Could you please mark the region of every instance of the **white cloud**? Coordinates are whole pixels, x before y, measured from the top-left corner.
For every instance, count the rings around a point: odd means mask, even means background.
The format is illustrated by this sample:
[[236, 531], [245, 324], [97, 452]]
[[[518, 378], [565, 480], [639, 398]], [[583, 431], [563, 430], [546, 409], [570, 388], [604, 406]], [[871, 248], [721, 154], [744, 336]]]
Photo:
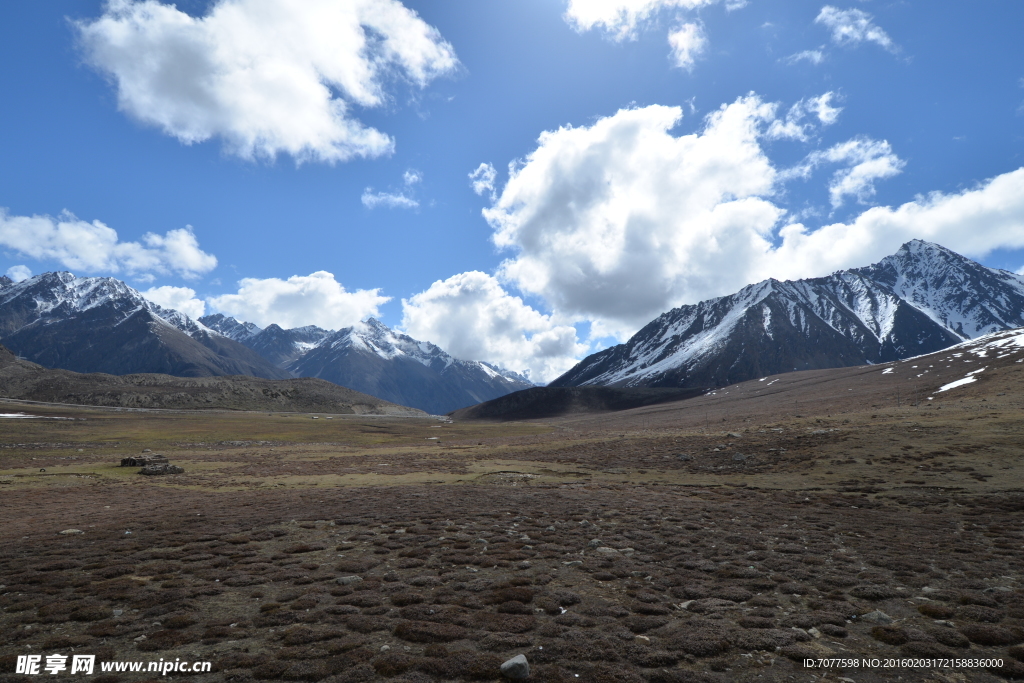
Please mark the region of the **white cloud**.
[[24, 265], [16, 265], [10, 267], [6, 272], [6, 276], [15, 282], [20, 282], [29, 278], [32, 276], [32, 271]]
[[820, 50], [805, 50], [787, 57], [785, 61], [791, 64], [794, 64], [800, 61], [807, 61], [815, 65], [821, 64], [824, 60], [824, 51]]
[[497, 175], [495, 168], [489, 163], [481, 163], [474, 171], [469, 174], [473, 191], [478, 195], [488, 194], [492, 201], [496, 199], [495, 190], [495, 182]]
[[374, 193], [370, 187], [366, 188], [361, 196], [361, 202], [367, 208], [372, 210], [379, 206], [383, 206], [387, 208], [403, 208], [412, 209], [420, 207], [418, 201], [401, 193], [380, 192]]
[[406, 186], [410, 186], [422, 182], [422, 174], [420, 171], [413, 169], [408, 169], [403, 175], [403, 181]]
[[500, 276], [516, 283], [522, 291], [542, 296], [554, 310], [569, 320], [594, 320], [596, 334], [613, 333], [622, 336], [682, 300], [721, 292], [743, 261], [742, 253], [762, 251], [769, 231], [784, 211], [760, 197], [772, 192], [776, 172], [757, 141], [764, 126], [774, 118], [775, 107], [749, 95], [709, 115], [702, 133], [675, 137], [669, 132], [682, 118], [681, 108], [656, 105], [620, 111], [587, 127], [567, 127], [541, 134], [538, 146], [513, 173], [494, 205], [483, 212], [493, 229], [496, 246], [518, 252], [501, 266]]
[[846, 196], [852, 196], [862, 203], [866, 203], [875, 193], [874, 181], [898, 175], [906, 164], [892, 150], [891, 145], [886, 141], [879, 141], [866, 138], [856, 138], [810, 155], [810, 164], [815, 165], [824, 161], [850, 164], [847, 168], [836, 171], [829, 185], [830, 202], [834, 208], [841, 206]]
[[389, 153], [394, 146], [391, 137], [356, 120], [351, 106], [378, 107], [388, 100], [386, 84], [400, 78], [422, 88], [437, 76], [451, 72], [459, 65], [453, 50], [440, 34], [397, 0], [216, 0], [206, 15], [198, 18], [155, 0], [110, 0], [101, 18], [76, 23], [87, 62], [111, 76], [117, 87], [119, 108], [140, 121], [154, 125], [188, 145], [221, 136], [228, 151], [247, 159], [287, 153], [297, 159], [336, 162], [356, 156], [371, 157]]
[[379, 289], [347, 291], [330, 272], [319, 271], [306, 276], [293, 276], [285, 280], [274, 278], [261, 279], [247, 278], [240, 280], [238, 292], [208, 298], [207, 303], [215, 309], [241, 320], [252, 322], [262, 327], [275, 323], [285, 328], [314, 325], [329, 329], [337, 329], [353, 325], [371, 316], [379, 316], [379, 307], [391, 298], [380, 295]]
[[801, 100], [804, 108], [817, 116], [822, 125], [830, 125], [836, 122], [839, 114], [842, 110], [842, 107], [832, 107], [832, 101], [835, 96], [833, 92], [829, 91], [820, 96]]
[[[997, 248], [1024, 248], [1024, 169], [1001, 175], [971, 190], [952, 195], [933, 194], [895, 208], [870, 207], [851, 221], [817, 228], [786, 222], [787, 211], [778, 202], [780, 184], [790, 176], [775, 169], [761, 145], [776, 118], [775, 108], [751, 94], [709, 115], [699, 133], [675, 136], [670, 132], [682, 116], [680, 108], [656, 106], [624, 110], [583, 127], [543, 132], [536, 147], [514, 169], [496, 201], [482, 212], [493, 228], [495, 245], [513, 252], [499, 270], [498, 277], [544, 299], [558, 323], [591, 321], [592, 339], [612, 332], [621, 339], [672, 307], [734, 292], [747, 284], [769, 277], [796, 278], [825, 275], [837, 269], [866, 265], [893, 252], [906, 240], [918, 238], [934, 241], [970, 256], [981, 256]], [[829, 192], [838, 202], [851, 195], [865, 202], [872, 195], [874, 181], [897, 173], [903, 164], [886, 143], [859, 137], [808, 157], [816, 164], [838, 163], [847, 165], [833, 176]]]
[[808, 140], [808, 131], [813, 128], [813, 124], [802, 122], [809, 114], [815, 116], [823, 127], [835, 123], [842, 108], [830, 105], [835, 94], [830, 91], [820, 96], [801, 99], [788, 110], [785, 119], [777, 119], [772, 121], [767, 131], [767, 136], [772, 139], [794, 139], [804, 141]]
[[813, 230], [799, 224], [787, 225], [780, 230], [781, 243], [778, 248], [766, 251], [762, 265], [750, 272], [757, 278], [770, 274], [776, 277], [791, 278], [825, 274], [839, 269], [868, 264], [894, 252], [905, 241], [916, 238], [936, 242], [966, 256], [980, 258], [999, 248], [1014, 249], [1024, 248], [1024, 167], [992, 178], [974, 188], [951, 194], [935, 192], [897, 207], [871, 207], [848, 223], [836, 223]]
[[85, 222], [66, 211], [56, 218], [48, 216], [10, 216], [5, 209], [0, 208], [0, 245], [37, 260], [55, 260], [71, 270], [90, 272], [124, 272], [144, 279], [154, 273], [164, 274], [175, 273], [187, 278], [193, 278], [214, 269], [218, 263], [216, 257], [201, 250], [191, 227], [169, 231], [163, 236], [152, 233], [145, 234], [139, 242], [120, 242], [116, 231], [99, 221]]
[[458, 274], [446, 280], [435, 282], [425, 291], [403, 301], [403, 329], [413, 337], [432, 341], [456, 357], [487, 361], [528, 375], [533, 381], [547, 383], [572, 367], [587, 349], [577, 342], [573, 326], [556, 324], [550, 316], [544, 315], [524, 303], [520, 298], [508, 294], [493, 276], [477, 271]]
[[[667, 9], [693, 9], [706, 5], [714, 4], [718, 0], [569, 0], [564, 18], [579, 33], [601, 27], [612, 39], [619, 41], [634, 38], [638, 27], [660, 12]], [[734, 1], [729, 3], [731, 10], [742, 6]]]
[[872, 15], [857, 9], [841, 10], [833, 6], [825, 5], [816, 18], [814, 23], [820, 23], [831, 29], [833, 42], [841, 45], [854, 44], [866, 41], [873, 42], [890, 51], [896, 51], [896, 46], [885, 31], [872, 22]]
[[668, 40], [671, 50], [671, 55], [675, 66], [689, 70], [693, 68], [696, 58], [706, 50], [707, 39], [703, 29], [697, 23], [685, 23], [669, 31]]
[[146, 299], [162, 307], [176, 310], [195, 320], [205, 314], [206, 304], [195, 296], [195, 290], [185, 287], [162, 286], [151, 288], [141, 292]]

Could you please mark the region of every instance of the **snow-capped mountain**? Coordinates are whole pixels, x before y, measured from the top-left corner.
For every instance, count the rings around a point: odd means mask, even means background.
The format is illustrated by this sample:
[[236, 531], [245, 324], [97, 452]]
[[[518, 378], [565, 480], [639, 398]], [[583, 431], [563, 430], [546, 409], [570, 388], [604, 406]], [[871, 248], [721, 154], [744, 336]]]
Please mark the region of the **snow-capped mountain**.
[[421, 409], [434, 414], [442, 414], [533, 386], [525, 377], [486, 363], [456, 359], [432, 343], [419, 341], [394, 331], [375, 319], [336, 332], [313, 326], [285, 329], [273, 324], [264, 329], [219, 314], [200, 318], [201, 322], [214, 330], [236, 339], [295, 376], [321, 378], [393, 402]]
[[69, 272], [49, 272], [15, 283], [7, 278], [0, 279], [0, 342], [19, 355], [46, 367], [85, 372], [104, 372], [112, 374], [161, 373], [182, 376], [248, 375], [281, 380], [290, 376], [244, 346], [212, 330], [177, 311], [163, 308], [145, 299], [142, 294], [121, 281], [107, 277], [77, 278]]
[[1024, 313], [1024, 278], [1008, 271], [985, 267], [937, 244], [915, 240], [905, 244], [898, 252], [871, 266], [852, 271], [876, 282], [930, 317], [938, 324], [954, 332], [960, 340], [974, 339], [985, 334], [1021, 326]]
[[240, 322], [232, 317], [228, 317], [222, 314], [214, 314], [201, 317], [197, 320], [203, 325], [223, 335], [241, 343], [245, 340], [255, 336], [263, 331], [261, 327], [249, 322]]
[[334, 332], [290, 365], [288, 369], [298, 376], [318, 377], [397, 403], [421, 409], [434, 414], [442, 414], [532, 386], [530, 382], [484, 363], [456, 359], [432, 343], [420, 341], [394, 331], [372, 317], [364, 323]]
[[181, 376], [249, 375], [273, 379], [308, 376], [317, 377], [387, 400], [439, 414], [487, 400], [534, 385], [523, 377], [488, 364], [455, 359], [436, 346], [396, 333], [375, 319], [337, 332], [313, 326], [285, 329], [273, 324], [265, 328], [216, 313], [196, 321], [178, 311], [160, 307], [123, 282], [110, 277], [77, 277], [67, 272], [48, 272], [18, 283], [0, 276], [0, 342], [16, 354], [46, 367], [113, 374], [158, 373]]
[[333, 332], [312, 325], [289, 329], [284, 329], [274, 323], [262, 329], [250, 322], [242, 323], [231, 317], [227, 317], [221, 314], [214, 314], [198, 319], [202, 324], [247, 346], [278, 367], [284, 368], [314, 347]]
[[785, 282], [770, 280], [747, 286], [735, 294], [673, 309], [647, 325], [626, 342], [589, 356], [555, 382], [551, 386], [609, 385], [622, 386], [719, 386], [793, 370], [815, 369], [885, 362], [936, 351], [991, 332], [1024, 326], [1024, 278], [1009, 272], [985, 267], [938, 245], [916, 240], [904, 244], [897, 253], [867, 267], [837, 272], [827, 277]]

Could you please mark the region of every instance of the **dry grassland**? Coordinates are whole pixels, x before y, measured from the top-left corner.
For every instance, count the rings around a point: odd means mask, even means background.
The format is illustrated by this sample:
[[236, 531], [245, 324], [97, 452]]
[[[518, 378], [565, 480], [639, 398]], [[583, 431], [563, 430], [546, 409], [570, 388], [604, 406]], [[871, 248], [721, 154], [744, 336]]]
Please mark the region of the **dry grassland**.
[[[252, 413], [146, 412], [4, 404], [0, 410], [74, 419], [3, 419], [0, 430], [0, 682], [39, 680], [11, 673], [16, 655], [82, 652], [119, 660], [213, 660], [212, 674], [180, 676], [192, 681], [497, 681], [500, 662], [521, 652], [531, 661], [531, 680], [660, 683], [700, 681], [811, 681], [826, 671], [802, 666], [805, 658], [1002, 659], [1002, 666], [830, 667], [829, 680], [990, 681], [1024, 677], [1024, 397], [1019, 364], [989, 368], [975, 384], [939, 394], [910, 373], [910, 366], [791, 374], [727, 388], [709, 397], [613, 414], [510, 423], [443, 423], [429, 419]], [[147, 448], [185, 469], [185, 474], [149, 478], [116, 463]], [[152, 675], [95, 675], [91, 681], [150, 680]]]

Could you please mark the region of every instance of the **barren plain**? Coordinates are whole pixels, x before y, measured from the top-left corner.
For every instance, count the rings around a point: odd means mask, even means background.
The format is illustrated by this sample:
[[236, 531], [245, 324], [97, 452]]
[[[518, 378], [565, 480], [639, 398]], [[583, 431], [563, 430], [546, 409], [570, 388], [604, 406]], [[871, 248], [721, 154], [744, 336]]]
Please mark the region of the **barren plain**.
[[[13, 673], [18, 654], [86, 653], [105, 661], [210, 660], [211, 673], [169, 675], [192, 681], [498, 681], [501, 662], [525, 653], [533, 680], [656, 683], [700, 681], [992, 681], [1024, 677], [1024, 435], [1024, 349], [999, 356], [949, 352], [889, 365], [787, 374], [717, 390], [703, 397], [626, 411], [516, 422], [448, 421], [432, 418], [280, 413], [124, 410], [0, 402], [0, 412], [39, 416], [0, 419], [0, 676], [3, 683], [41, 679]], [[144, 476], [119, 462], [148, 450], [184, 468], [184, 475]], [[93, 682], [161, 680], [152, 674], [96, 672]], [[968, 376], [976, 379], [938, 393], [939, 388]]]

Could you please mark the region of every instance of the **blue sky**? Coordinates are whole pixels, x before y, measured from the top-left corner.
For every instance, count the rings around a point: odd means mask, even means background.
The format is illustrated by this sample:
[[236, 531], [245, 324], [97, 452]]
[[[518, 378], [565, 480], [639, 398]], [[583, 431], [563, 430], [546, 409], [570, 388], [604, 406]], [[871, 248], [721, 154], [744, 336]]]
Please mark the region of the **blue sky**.
[[222, 311], [253, 322], [342, 327], [370, 314], [459, 355], [495, 362], [549, 380], [587, 352], [622, 338], [671, 306], [728, 293], [763, 277], [807, 277], [873, 262], [912, 237], [931, 239], [997, 268], [1024, 268], [1024, 131], [1024, 8], [1018, 2], [786, 2], [718, 0], [518, 0], [507, 2], [360, 0], [234, 0], [158, 3], [51, 0], [44, 3], [6, 3], [0, 10], [0, 269], [18, 277], [58, 269], [123, 278], [158, 301], [192, 313]]

